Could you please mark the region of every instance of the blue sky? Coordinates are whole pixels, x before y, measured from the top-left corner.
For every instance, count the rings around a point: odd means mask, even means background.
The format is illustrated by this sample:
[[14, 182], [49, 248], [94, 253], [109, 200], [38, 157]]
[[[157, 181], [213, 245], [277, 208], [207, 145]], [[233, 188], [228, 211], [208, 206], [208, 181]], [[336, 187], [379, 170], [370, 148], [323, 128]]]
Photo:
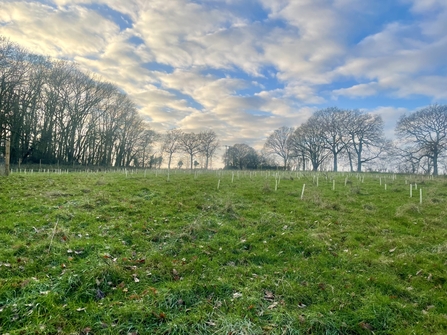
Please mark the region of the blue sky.
[[447, 103], [447, 1], [443, 0], [185, 0], [62, 0], [22, 1], [0, 0], [0, 34], [36, 52], [57, 58], [72, 59], [82, 68], [118, 85], [135, 101], [145, 119], [150, 120], [152, 129], [161, 132], [177, 127], [187, 131], [216, 130], [224, 146], [244, 142], [260, 149], [269, 133], [281, 126], [298, 126], [316, 110], [331, 106], [364, 110], [382, 115], [386, 124], [386, 135], [392, 136], [395, 123], [399, 116], [433, 103]]

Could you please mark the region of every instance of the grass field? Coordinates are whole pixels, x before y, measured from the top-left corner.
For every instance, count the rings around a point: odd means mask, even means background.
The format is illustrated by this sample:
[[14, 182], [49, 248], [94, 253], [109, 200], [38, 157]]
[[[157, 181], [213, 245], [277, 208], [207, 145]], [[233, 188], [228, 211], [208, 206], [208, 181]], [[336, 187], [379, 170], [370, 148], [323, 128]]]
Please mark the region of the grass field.
[[[276, 192], [275, 173], [234, 172], [189, 174], [181, 172], [171, 174], [169, 183], [164, 172], [134, 173], [26, 173], [14, 173], [7, 178], [0, 178], [0, 334], [354, 334], [447, 334], [447, 328], [447, 179], [417, 176], [362, 174], [318, 174], [280, 173]], [[410, 183], [418, 185], [409, 197]], [[420, 187], [423, 191], [422, 205], [419, 196]]]

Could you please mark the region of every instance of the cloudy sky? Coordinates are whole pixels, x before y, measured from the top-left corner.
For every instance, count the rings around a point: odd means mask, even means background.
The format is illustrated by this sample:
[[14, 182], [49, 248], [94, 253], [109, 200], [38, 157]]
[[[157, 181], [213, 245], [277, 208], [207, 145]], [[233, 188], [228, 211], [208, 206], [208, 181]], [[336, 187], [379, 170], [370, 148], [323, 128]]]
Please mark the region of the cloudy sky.
[[398, 116], [433, 103], [447, 103], [447, 0], [136, 0], [58, 0], [22, 1], [0, 0], [0, 34], [34, 52], [75, 61], [84, 69], [98, 74], [125, 90], [139, 107], [144, 118], [150, 121], [153, 129], [161, 132], [175, 127], [190, 131], [213, 129], [218, 133], [222, 144], [247, 143], [260, 148], [271, 131], [283, 125], [298, 126], [315, 110], [331, 106], [342, 108], [361, 109], [381, 114], [386, 122], [387, 134], [391, 135]]

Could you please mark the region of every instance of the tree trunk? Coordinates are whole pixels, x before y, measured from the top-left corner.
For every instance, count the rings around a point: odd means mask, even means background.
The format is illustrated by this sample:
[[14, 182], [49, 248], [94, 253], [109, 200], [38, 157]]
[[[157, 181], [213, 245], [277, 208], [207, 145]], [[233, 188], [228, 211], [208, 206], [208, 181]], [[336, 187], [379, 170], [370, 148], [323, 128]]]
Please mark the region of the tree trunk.
[[336, 152], [333, 152], [333, 171], [336, 172], [337, 172], [338, 168], [338, 159], [337, 155], [338, 156]]
[[350, 172], [353, 172], [354, 171], [353, 166], [352, 157], [352, 153], [348, 151], [348, 156], [350, 167]]
[[436, 151], [433, 156], [433, 175], [437, 176], [438, 174], [438, 154]]
[[171, 160], [172, 158], [172, 154], [170, 154], [168, 160], [168, 171], [170, 171]]
[[205, 166], [205, 170], [208, 170], [209, 161], [209, 157], [210, 156], [206, 155]]
[[361, 172], [362, 170], [362, 163], [361, 159], [362, 155], [362, 142], [359, 142], [359, 144], [357, 152], [357, 172]]

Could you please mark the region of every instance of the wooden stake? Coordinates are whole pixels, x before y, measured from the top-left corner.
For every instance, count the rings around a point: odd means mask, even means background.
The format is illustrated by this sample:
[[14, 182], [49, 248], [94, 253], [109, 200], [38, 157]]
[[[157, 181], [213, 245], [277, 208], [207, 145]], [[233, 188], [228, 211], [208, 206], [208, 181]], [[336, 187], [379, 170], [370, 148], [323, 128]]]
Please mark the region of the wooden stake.
[[303, 200], [304, 193], [305, 189], [305, 184], [303, 184], [303, 186], [301, 196], [301, 200]]

